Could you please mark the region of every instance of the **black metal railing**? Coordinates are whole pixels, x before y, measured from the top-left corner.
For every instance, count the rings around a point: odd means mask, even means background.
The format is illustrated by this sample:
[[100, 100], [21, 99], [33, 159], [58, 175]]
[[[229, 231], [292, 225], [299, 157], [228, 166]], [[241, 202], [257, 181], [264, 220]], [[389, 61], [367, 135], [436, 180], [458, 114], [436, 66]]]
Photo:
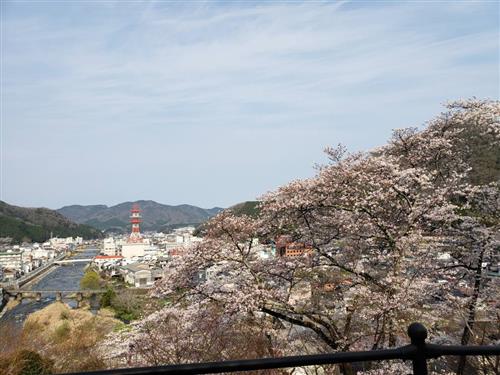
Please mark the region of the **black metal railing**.
[[427, 359], [433, 359], [443, 356], [500, 356], [500, 345], [476, 346], [464, 346], [438, 345], [426, 343], [427, 331], [421, 323], [413, 323], [408, 328], [408, 334], [411, 340], [411, 344], [399, 348], [356, 352], [341, 352], [325, 354], [255, 359], [173, 365], [154, 367], [130, 368], [87, 372], [78, 374], [93, 375], [115, 375], [184, 374], [204, 374], [249, 371], [284, 368], [301, 367], [315, 365], [325, 365], [346, 363], [391, 360], [407, 360], [412, 361], [414, 375], [428, 375]]

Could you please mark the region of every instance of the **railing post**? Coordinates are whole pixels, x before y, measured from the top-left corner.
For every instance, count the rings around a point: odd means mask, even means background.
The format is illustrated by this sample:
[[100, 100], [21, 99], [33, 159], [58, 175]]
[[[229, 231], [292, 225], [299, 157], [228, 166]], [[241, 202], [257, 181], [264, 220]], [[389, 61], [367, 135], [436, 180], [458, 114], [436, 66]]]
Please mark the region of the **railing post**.
[[420, 323], [412, 323], [408, 328], [408, 334], [411, 340], [411, 344], [417, 348], [415, 355], [412, 359], [413, 365], [413, 375], [428, 375], [427, 363], [426, 352], [426, 345], [425, 340], [427, 337], [427, 331], [425, 327]]

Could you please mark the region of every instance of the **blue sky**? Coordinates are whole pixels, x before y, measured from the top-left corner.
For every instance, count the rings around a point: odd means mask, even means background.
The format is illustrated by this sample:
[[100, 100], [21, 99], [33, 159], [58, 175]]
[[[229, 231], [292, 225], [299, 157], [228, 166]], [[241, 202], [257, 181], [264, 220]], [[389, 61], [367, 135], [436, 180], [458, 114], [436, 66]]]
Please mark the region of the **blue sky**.
[[115, 204], [126, 200], [151, 199], [168, 204], [190, 203], [204, 207], [227, 206], [256, 197], [291, 180], [314, 175], [314, 164], [325, 162], [323, 148], [343, 142], [350, 150], [366, 150], [385, 143], [394, 128], [419, 126], [440, 112], [445, 101], [466, 97], [499, 98], [499, 3], [474, 1], [423, 2], [322, 1], [1, 1], [2, 78], [1, 199], [13, 204], [56, 208], [70, 204]]

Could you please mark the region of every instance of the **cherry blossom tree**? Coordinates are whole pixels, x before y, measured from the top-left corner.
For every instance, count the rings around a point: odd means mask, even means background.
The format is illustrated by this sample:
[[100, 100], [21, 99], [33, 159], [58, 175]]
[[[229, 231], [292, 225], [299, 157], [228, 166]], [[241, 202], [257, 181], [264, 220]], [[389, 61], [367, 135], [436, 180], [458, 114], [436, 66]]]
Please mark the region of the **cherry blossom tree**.
[[[239, 352], [257, 355], [279, 355], [392, 347], [407, 341], [406, 328], [414, 320], [425, 322], [434, 338], [444, 334], [443, 320], [450, 319], [451, 310], [459, 307], [463, 313], [461, 343], [468, 343], [472, 334], [478, 308], [486, 309], [488, 296], [498, 292], [497, 285], [484, 277], [483, 263], [492, 258], [498, 249], [498, 188], [496, 182], [472, 185], [470, 177], [474, 151], [463, 134], [475, 134], [500, 147], [499, 102], [470, 100], [448, 104], [446, 111], [428, 124], [422, 131], [412, 128], [396, 130], [387, 145], [368, 153], [348, 154], [342, 146], [326, 149], [330, 163], [318, 167], [317, 174], [313, 178], [294, 181], [262, 196], [259, 217], [236, 216], [229, 210], [224, 211], [207, 223], [204, 241], [170, 264], [170, 275], [156, 285], [152, 295], [158, 298], [168, 298], [169, 306], [142, 321], [135, 329], [133, 352], [147, 363], [187, 361], [207, 358], [186, 349], [204, 342], [217, 341], [216, 348], [246, 340], [242, 335], [236, 340], [219, 340], [219, 334], [199, 323], [212, 321], [212, 317], [229, 332], [244, 332], [247, 337], [260, 337], [258, 347], [266, 350]], [[260, 251], [282, 235], [288, 235], [295, 241], [309, 246], [312, 250], [299, 257], [260, 257]], [[454, 295], [461, 281], [474, 291], [465, 297]], [[186, 332], [183, 341], [174, 341], [162, 332], [182, 332]], [[161, 346], [169, 353], [151, 358], [153, 348]], [[343, 374], [354, 374], [352, 365], [341, 365]], [[225, 359], [223, 350], [214, 353]], [[460, 363], [458, 372], [463, 373], [464, 363]], [[482, 315], [494, 316], [492, 309]]]

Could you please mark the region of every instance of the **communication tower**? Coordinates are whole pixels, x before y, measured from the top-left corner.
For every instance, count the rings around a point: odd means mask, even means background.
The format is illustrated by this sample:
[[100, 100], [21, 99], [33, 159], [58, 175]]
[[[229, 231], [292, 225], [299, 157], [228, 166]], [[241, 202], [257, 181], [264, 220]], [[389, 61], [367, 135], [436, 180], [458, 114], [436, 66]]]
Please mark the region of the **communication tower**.
[[130, 218], [131, 228], [131, 232], [128, 243], [129, 242], [135, 243], [142, 242], [142, 237], [140, 231], [141, 215], [141, 211], [139, 205], [135, 203], [132, 207], [131, 212]]

